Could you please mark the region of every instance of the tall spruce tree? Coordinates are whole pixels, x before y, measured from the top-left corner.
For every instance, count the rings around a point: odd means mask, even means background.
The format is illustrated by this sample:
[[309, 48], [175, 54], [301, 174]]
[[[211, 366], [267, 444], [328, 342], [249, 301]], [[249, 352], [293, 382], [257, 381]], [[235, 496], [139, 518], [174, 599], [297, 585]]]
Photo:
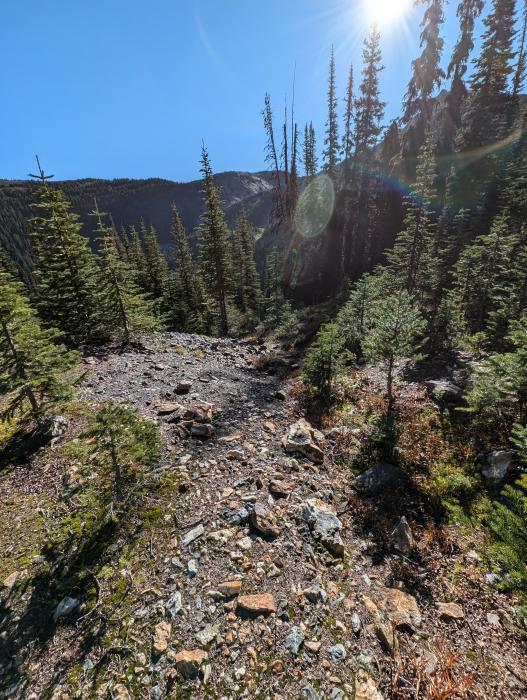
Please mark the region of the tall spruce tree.
[[326, 130], [324, 156], [324, 169], [329, 175], [333, 175], [338, 161], [338, 157], [340, 149], [339, 145], [338, 128], [338, 115], [337, 111], [338, 103], [336, 92], [335, 65], [334, 50], [332, 46], [330, 61], [327, 98], [328, 104], [328, 113], [326, 125]]
[[175, 268], [175, 272], [170, 276], [169, 285], [169, 293], [172, 300], [172, 308], [169, 314], [175, 320], [177, 325], [187, 330], [198, 331], [201, 326], [201, 297], [187, 235], [178, 210], [174, 203], [172, 209], [173, 215], [171, 229], [172, 253]]
[[124, 343], [129, 344], [134, 333], [159, 329], [159, 323], [155, 317], [152, 303], [146, 299], [144, 294], [137, 285], [135, 272], [120, 252], [116, 231], [113, 225], [104, 222], [105, 215], [98, 209], [96, 201], [93, 215], [96, 219], [96, 227], [95, 231], [98, 237], [102, 275], [102, 287], [104, 302], [104, 306], [101, 311], [105, 314], [105, 324], [112, 334]]
[[202, 193], [205, 205], [205, 210], [198, 228], [198, 239], [200, 271], [207, 300], [212, 304], [214, 314], [218, 320], [218, 329], [221, 335], [229, 335], [229, 324], [227, 310], [227, 298], [231, 288], [231, 267], [228, 246], [228, 229], [222, 209], [219, 192], [215, 182], [208, 152], [203, 144], [201, 158], [201, 171], [203, 178]]
[[356, 155], [362, 161], [370, 159], [373, 154], [373, 150], [377, 143], [382, 130], [385, 103], [380, 99], [379, 80], [379, 74], [384, 68], [380, 48], [380, 34], [376, 27], [373, 27], [369, 35], [365, 40], [362, 53], [363, 59], [362, 81], [359, 87], [359, 96], [356, 102], [355, 113], [355, 133], [354, 138]]
[[101, 304], [98, 272], [95, 257], [89, 249], [87, 239], [82, 236], [79, 217], [71, 211], [70, 204], [61, 190], [43, 181], [38, 190], [38, 201], [33, 205], [36, 215], [28, 220], [32, 249], [36, 266], [34, 270], [36, 302], [40, 315], [46, 324], [57, 326], [64, 334], [68, 342], [75, 344], [96, 340], [104, 336], [105, 330], [101, 325], [98, 313]]
[[316, 175], [318, 168], [318, 161], [316, 153], [316, 138], [315, 131], [312, 121], [310, 124], [306, 124], [304, 131], [303, 154], [303, 160], [305, 176], [310, 179]]
[[492, 11], [484, 18], [485, 31], [479, 56], [474, 62], [474, 69], [471, 79], [471, 91], [476, 96], [489, 96], [502, 95], [507, 92], [509, 77], [513, 73], [512, 60], [515, 54], [513, 42], [515, 31], [515, 0], [492, 0]]
[[470, 55], [474, 47], [474, 31], [475, 23], [484, 8], [484, 0], [460, 0], [457, 9], [457, 15], [459, 22], [459, 36], [450, 60], [447, 72], [447, 78], [452, 79], [451, 86], [448, 98], [450, 116], [452, 121], [452, 132], [460, 125], [462, 104], [468, 93], [464, 80], [468, 65]]
[[410, 189], [410, 193], [405, 199], [405, 211], [404, 228], [397, 236], [393, 249], [387, 253], [390, 269], [403, 287], [408, 293], [418, 295], [421, 301], [429, 284], [433, 260], [432, 253], [434, 249], [437, 226], [432, 214], [432, 203], [436, 194], [434, 186], [436, 177], [436, 169], [435, 148], [431, 135], [429, 134], [419, 152], [416, 173], [416, 180]]
[[30, 416], [40, 422], [57, 404], [72, 397], [72, 381], [68, 375], [80, 357], [76, 351], [67, 351], [61, 340], [61, 332], [54, 328], [43, 329], [35, 312], [31, 307], [22, 284], [14, 279], [9, 273], [0, 270], [0, 389], [6, 400], [3, 407], [3, 418], [14, 416], [17, 411], [24, 413], [28, 407]]
[[420, 39], [420, 44], [423, 49], [421, 55], [412, 62], [412, 76], [408, 86], [404, 104], [403, 120], [407, 124], [417, 117], [426, 119], [430, 113], [430, 100], [435, 89], [439, 88], [444, 75], [440, 65], [444, 42], [440, 34], [441, 26], [444, 22], [443, 7], [443, 0], [419, 0], [427, 6], [421, 24], [422, 29]]
[[[160, 248], [157, 232], [154, 226], [146, 227], [142, 220], [141, 227], [146, 268], [146, 273], [148, 281], [148, 289], [154, 301], [163, 299], [168, 271], [166, 260]], [[157, 306], [160, 305], [158, 301]]]
[[527, 67], [527, 0], [524, 0], [522, 15], [522, 28], [520, 34], [520, 43], [518, 53], [518, 58], [512, 83], [512, 93], [515, 97], [519, 96], [524, 86]]
[[343, 155], [346, 162], [350, 161], [353, 151], [353, 128], [354, 106], [355, 100], [354, 95], [353, 66], [350, 66], [346, 91], [344, 121], [344, 128], [342, 148]]
[[[380, 34], [374, 26], [364, 43], [362, 79], [359, 89], [360, 95], [356, 102], [355, 121], [355, 152], [358, 163], [359, 193], [358, 197], [356, 225], [354, 232], [346, 225], [346, 234], [344, 260], [345, 270], [352, 278], [357, 277], [369, 267], [371, 238], [378, 213], [377, 206], [377, 194], [374, 179], [375, 148], [382, 130], [381, 124], [384, 114], [385, 103], [381, 101], [379, 89], [379, 74], [383, 69], [380, 47]], [[352, 209], [349, 201], [346, 208], [348, 212]]]
[[254, 319], [258, 316], [260, 304], [260, 285], [254, 257], [254, 240], [253, 231], [246, 214], [243, 209], [236, 223], [235, 231], [238, 240], [239, 252], [239, 262], [234, 260], [234, 268], [239, 264], [240, 292], [240, 296], [242, 300], [241, 309], [244, 313], [249, 313]]

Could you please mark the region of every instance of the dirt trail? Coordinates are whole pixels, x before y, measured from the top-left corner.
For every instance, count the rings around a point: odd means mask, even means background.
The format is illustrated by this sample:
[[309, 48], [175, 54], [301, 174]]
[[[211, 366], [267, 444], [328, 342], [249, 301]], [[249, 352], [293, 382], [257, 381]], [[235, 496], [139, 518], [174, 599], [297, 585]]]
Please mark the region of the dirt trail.
[[[41, 562], [32, 559], [26, 570], [27, 588], [14, 590], [4, 602], [4, 668], [9, 671], [11, 698], [70, 697], [160, 698], [316, 698], [377, 700], [391, 697], [395, 673], [411, 675], [412, 662], [432, 679], [444, 669], [441, 644], [467, 655], [456, 675], [472, 674], [473, 698], [522, 698], [520, 643], [511, 623], [508, 600], [480, 585], [472, 552], [458, 546], [447, 556], [432, 551], [415, 564], [379, 547], [351, 487], [350, 469], [330, 460], [330, 441], [317, 434], [307, 436], [327, 454], [322, 464], [284, 451], [281, 439], [300, 416], [299, 407], [282, 392], [288, 386], [253, 367], [258, 347], [173, 333], [147, 343], [148, 348], [85, 358], [91, 373], [79, 395], [92, 405], [110, 398], [136, 404], [144, 416], [158, 420], [169, 447], [158, 472], [174, 478], [176, 488], [151, 496], [151, 525], [134, 537], [122, 532], [105, 553], [105, 566], [95, 574], [97, 609], [87, 617], [83, 607], [37, 642], [15, 645], [18, 618], [23, 617]], [[35, 459], [26, 497], [35, 509], [43, 493], [59, 495], [68, 467], [58, 448]], [[191, 406], [204, 402], [214, 404], [211, 438], [202, 441], [187, 436], [172, 412], [159, 416], [160, 404], [168, 402]], [[0, 497], [20, 482], [20, 466], [0, 480]], [[438, 613], [438, 602], [460, 602], [463, 618]], [[395, 572], [410, 565], [415, 586], [405, 591]], [[16, 647], [20, 658], [18, 676], [5, 659]], [[189, 394], [179, 396], [174, 391], [182, 379], [193, 383]], [[48, 617], [58, 598], [39, 598]], [[45, 466], [55, 456], [55, 481]]]

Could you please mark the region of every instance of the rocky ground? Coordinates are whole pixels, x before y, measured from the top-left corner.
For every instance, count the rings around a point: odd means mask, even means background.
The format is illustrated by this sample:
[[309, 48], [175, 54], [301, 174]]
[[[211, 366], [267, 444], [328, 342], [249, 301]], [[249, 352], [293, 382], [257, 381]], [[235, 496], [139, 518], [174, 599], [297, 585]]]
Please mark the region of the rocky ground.
[[[71, 512], [82, 504], [82, 483], [61, 447], [83, 427], [82, 411], [72, 409], [67, 433], [25, 463], [7, 466], [0, 474], [0, 500], [7, 512], [0, 530], [0, 546], [5, 556], [0, 567], [0, 678], [0, 697], [11, 698], [248, 698], [282, 698], [379, 700], [383, 698], [524, 698], [527, 690], [524, 649], [514, 601], [494, 591], [472, 543], [452, 528], [438, 535], [421, 525], [404, 496], [404, 476], [391, 466], [376, 466], [356, 482], [348, 466], [332, 459], [336, 430], [320, 432], [305, 421], [290, 380], [281, 380], [259, 368], [268, 349], [246, 343], [173, 334], [148, 340], [146, 347], [85, 357], [88, 372], [79, 399], [91, 406], [110, 398], [135, 403], [144, 416], [159, 421], [168, 448], [157, 475], [162, 485], [96, 553], [86, 568], [87, 586], [58, 587], [49, 573], [59, 571], [57, 563], [50, 567], [45, 548], [66, 522], [68, 538], [61, 540], [60, 574], [66, 582], [77, 559], [63, 554], [78, 550], [86, 523], [72, 520]], [[379, 541], [379, 527], [390, 534]]]

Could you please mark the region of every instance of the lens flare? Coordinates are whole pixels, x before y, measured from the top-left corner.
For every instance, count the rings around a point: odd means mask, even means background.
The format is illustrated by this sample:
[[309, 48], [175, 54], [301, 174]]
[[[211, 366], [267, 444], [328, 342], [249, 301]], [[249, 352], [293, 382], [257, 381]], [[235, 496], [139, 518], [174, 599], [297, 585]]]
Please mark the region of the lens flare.
[[300, 196], [295, 213], [295, 220], [296, 228], [301, 235], [305, 238], [312, 238], [319, 235], [324, 231], [330, 220], [333, 212], [335, 201], [335, 194], [332, 180], [326, 175], [320, 174], [309, 183]]

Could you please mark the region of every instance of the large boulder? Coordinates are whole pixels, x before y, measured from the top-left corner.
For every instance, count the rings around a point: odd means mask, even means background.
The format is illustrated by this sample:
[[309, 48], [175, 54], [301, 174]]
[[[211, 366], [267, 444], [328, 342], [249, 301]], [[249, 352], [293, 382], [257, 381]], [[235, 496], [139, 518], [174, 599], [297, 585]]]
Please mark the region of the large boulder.
[[393, 464], [380, 462], [375, 465], [364, 472], [355, 479], [354, 485], [357, 490], [366, 494], [374, 494], [384, 489], [396, 486], [403, 482], [405, 476], [403, 471]]
[[282, 440], [282, 444], [286, 452], [295, 454], [299, 454], [316, 463], [322, 463], [324, 459], [324, 453], [323, 448], [325, 439], [322, 433], [314, 428], [305, 419], [301, 418], [295, 423], [291, 425]]
[[334, 508], [328, 504], [318, 499], [314, 498], [306, 501], [303, 506], [302, 513], [303, 518], [307, 523], [313, 535], [317, 539], [334, 555], [340, 557], [344, 556], [344, 545], [340, 535], [343, 525], [337, 516]]
[[430, 380], [425, 383], [427, 389], [430, 396], [438, 403], [446, 405], [458, 405], [463, 403], [463, 389], [449, 380]]
[[508, 476], [513, 468], [514, 464], [515, 452], [512, 450], [498, 450], [488, 454], [481, 468], [481, 473], [490, 485], [496, 486], [503, 482]]

